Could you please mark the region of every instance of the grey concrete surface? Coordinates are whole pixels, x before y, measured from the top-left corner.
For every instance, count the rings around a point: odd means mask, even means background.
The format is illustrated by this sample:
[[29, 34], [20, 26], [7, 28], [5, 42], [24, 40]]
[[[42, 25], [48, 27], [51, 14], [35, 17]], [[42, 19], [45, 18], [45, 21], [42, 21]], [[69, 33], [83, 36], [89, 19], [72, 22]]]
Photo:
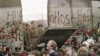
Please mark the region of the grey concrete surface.
[[0, 8], [4, 7], [2, 8], [7, 7], [19, 7], [20, 6], [21, 8], [21, 0], [0, 0]]

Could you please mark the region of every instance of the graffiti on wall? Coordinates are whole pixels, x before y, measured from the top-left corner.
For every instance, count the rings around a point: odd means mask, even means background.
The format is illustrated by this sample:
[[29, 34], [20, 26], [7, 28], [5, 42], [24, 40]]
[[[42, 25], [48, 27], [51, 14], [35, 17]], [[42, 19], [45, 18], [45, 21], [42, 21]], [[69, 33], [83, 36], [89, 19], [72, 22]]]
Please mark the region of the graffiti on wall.
[[60, 12], [59, 11], [55, 11], [55, 13], [51, 15], [50, 16], [50, 22], [58, 24], [64, 24], [62, 25], [70, 24], [70, 20], [69, 17], [68, 19], [69, 15], [60, 14]]
[[74, 22], [73, 20], [74, 24], [77, 24], [74, 26], [79, 26], [82, 25], [80, 26], [84, 25], [86, 27], [90, 27], [91, 17], [91, 9], [89, 8], [73, 8], [73, 18]]
[[[47, 2], [49, 3], [48, 6], [48, 22], [50, 27], [71, 27], [72, 26], [71, 21], [71, 13], [70, 2], [69, 1], [71, 0], [51, 0]], [[54, 2], [55, 2], [55, 3], [54, 4]]]
[[0, 16], [0, 25], [1, 23], [0, 28], [0, 42], [4, 42], [2, 43], [7, 42], [11, 42], [24, 40], [22, 38], [22, 12], [20, 7], [15, 7], [13, 8], [2, 8], [0, 9], [0, 13], [2, 13]]

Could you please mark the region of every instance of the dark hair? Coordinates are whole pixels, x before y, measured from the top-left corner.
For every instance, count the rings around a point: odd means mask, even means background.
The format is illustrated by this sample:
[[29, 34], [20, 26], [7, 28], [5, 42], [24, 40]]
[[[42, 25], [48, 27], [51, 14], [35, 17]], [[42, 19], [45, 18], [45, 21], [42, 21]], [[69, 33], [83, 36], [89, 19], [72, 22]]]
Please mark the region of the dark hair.
[[77, 42], [77, 38], [76, 37], [72, 37], [72, 42], [74, 42], [72, 43]]
[[38, 27], [43, 27], [43, 25], [41, 24], [39, 24]]
[[47, 51], [43, 51], [41, 54], [41, 56], [44, 54], [46, 55], [50, 53]]
[[97, 46], [92, 46], [94, 47], [90, 47], [96, 52], [98, 49], [98, 47]]
[[32, 50], [32, 48], [31, 47], [27, 47], [26, 50], [27, 52], [31, 52]]
[[11, 53], [9, 53], [10, 49], [8, 46], [6, 49], [6, 53], [5, 51], [4, 55], [8, 54], [8, 56], [11, 56]]
[[15, 51], [18, 52], [22, 49], [19, 47], [15, 47]]
[[6, 47], [6, 45], [1, 45], [4, 47]]
[[6, 53], [7, 52], [11, 49], [7, 47], [6, 49]]
[[31, 21], [31, 24], [35, 23], [35, 21]]
[[30, 25], [26, 23], [26, 27], [29, 26], [30, 26]]

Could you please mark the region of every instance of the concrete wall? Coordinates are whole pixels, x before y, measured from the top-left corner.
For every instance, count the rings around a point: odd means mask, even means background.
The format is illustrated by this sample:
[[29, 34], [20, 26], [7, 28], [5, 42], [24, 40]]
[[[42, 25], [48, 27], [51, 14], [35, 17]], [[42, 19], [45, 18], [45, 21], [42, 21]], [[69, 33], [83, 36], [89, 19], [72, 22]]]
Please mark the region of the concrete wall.
[[21, 0], [0, 0], [0, 7], [20, 7], [21, 5]]
[[[4, 32], [0, 32], [0, 42], [4, 44], [4, 45], [8, 45], [7, 46], [12, 48], [20, 46], [18, 47], [22, 47], [23, 50], [23, 40], [24, 42], [23, 38], [22, 27], [22, 11], [21, 0], [0, 0], [0, 30], [1, 30]], [[16, 27], [16, 36], [11, 35], [12, 33], [11, 34], [14, 25], [15, 29]], [[1, 34], [2, 33], [2, 36]]]

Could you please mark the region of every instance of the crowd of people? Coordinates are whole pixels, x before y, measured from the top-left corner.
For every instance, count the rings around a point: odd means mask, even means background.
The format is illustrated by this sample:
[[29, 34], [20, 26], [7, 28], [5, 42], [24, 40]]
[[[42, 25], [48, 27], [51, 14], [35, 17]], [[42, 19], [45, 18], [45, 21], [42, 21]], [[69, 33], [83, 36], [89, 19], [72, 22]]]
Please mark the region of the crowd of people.
[[95, 44], [87, 46], [87, 44], [83, 44], [85, 43], [81, 44], [78, 42], [77, 41], [72, 43], [72, 40], [70, 39], [68, 39], [66, 43], [67, 44], [65, 44], [60, 48], [58, 50], [56, 41], [52, 40], [49, 40], [47, 44], [46, 43], [46, 47], [44, 47], [40, 50], [32, 48], [32, 46], [27, 46], [27, 48], [23, 51], [21, 51], [20, 47], [15, 47], [15, 48], [13, 51], [12, 48], [10, 48], [5, 45], [2, 45], [0, 42], [0, 56], [100, 56], [100, 45], [95, 45]]
[[[58, 46], [56, 46], [60, 43], [58, 43], [54, 40], [49, 40], [46, 45], [40, 48], [42, 49], [34, 48], [34, 44], [35, 45], [37, 39], [39, 39], [39, 37], [43, 34], [44, 28], [43, 30], [43, 25], [39, 24], [36, 28], [35, 25], [35, 21], [33, 21], [32, 20], [31, 25], [27, 24], [28, 23], [23, 24], [23, 29], [24, 43], [24, 48], [25, 46], [24, 50], [21, 50], [21, 47], [15, 47], [13, 50], [12, 48], [5, 45], [1, 43], [0, 44], [0, 56], [100, 56], [100, 42], [93, 39], [93, 37], [89, 36], [85, 36], [88, 38], [86, 38], [81, 41], [78, 39], [74, 37], [72, 37], [68, 39], [67, 40], [62, 46], [63, 47], [58, 48]], [[97, 44], [95, 43], [99, 42], [99, 44]]]

